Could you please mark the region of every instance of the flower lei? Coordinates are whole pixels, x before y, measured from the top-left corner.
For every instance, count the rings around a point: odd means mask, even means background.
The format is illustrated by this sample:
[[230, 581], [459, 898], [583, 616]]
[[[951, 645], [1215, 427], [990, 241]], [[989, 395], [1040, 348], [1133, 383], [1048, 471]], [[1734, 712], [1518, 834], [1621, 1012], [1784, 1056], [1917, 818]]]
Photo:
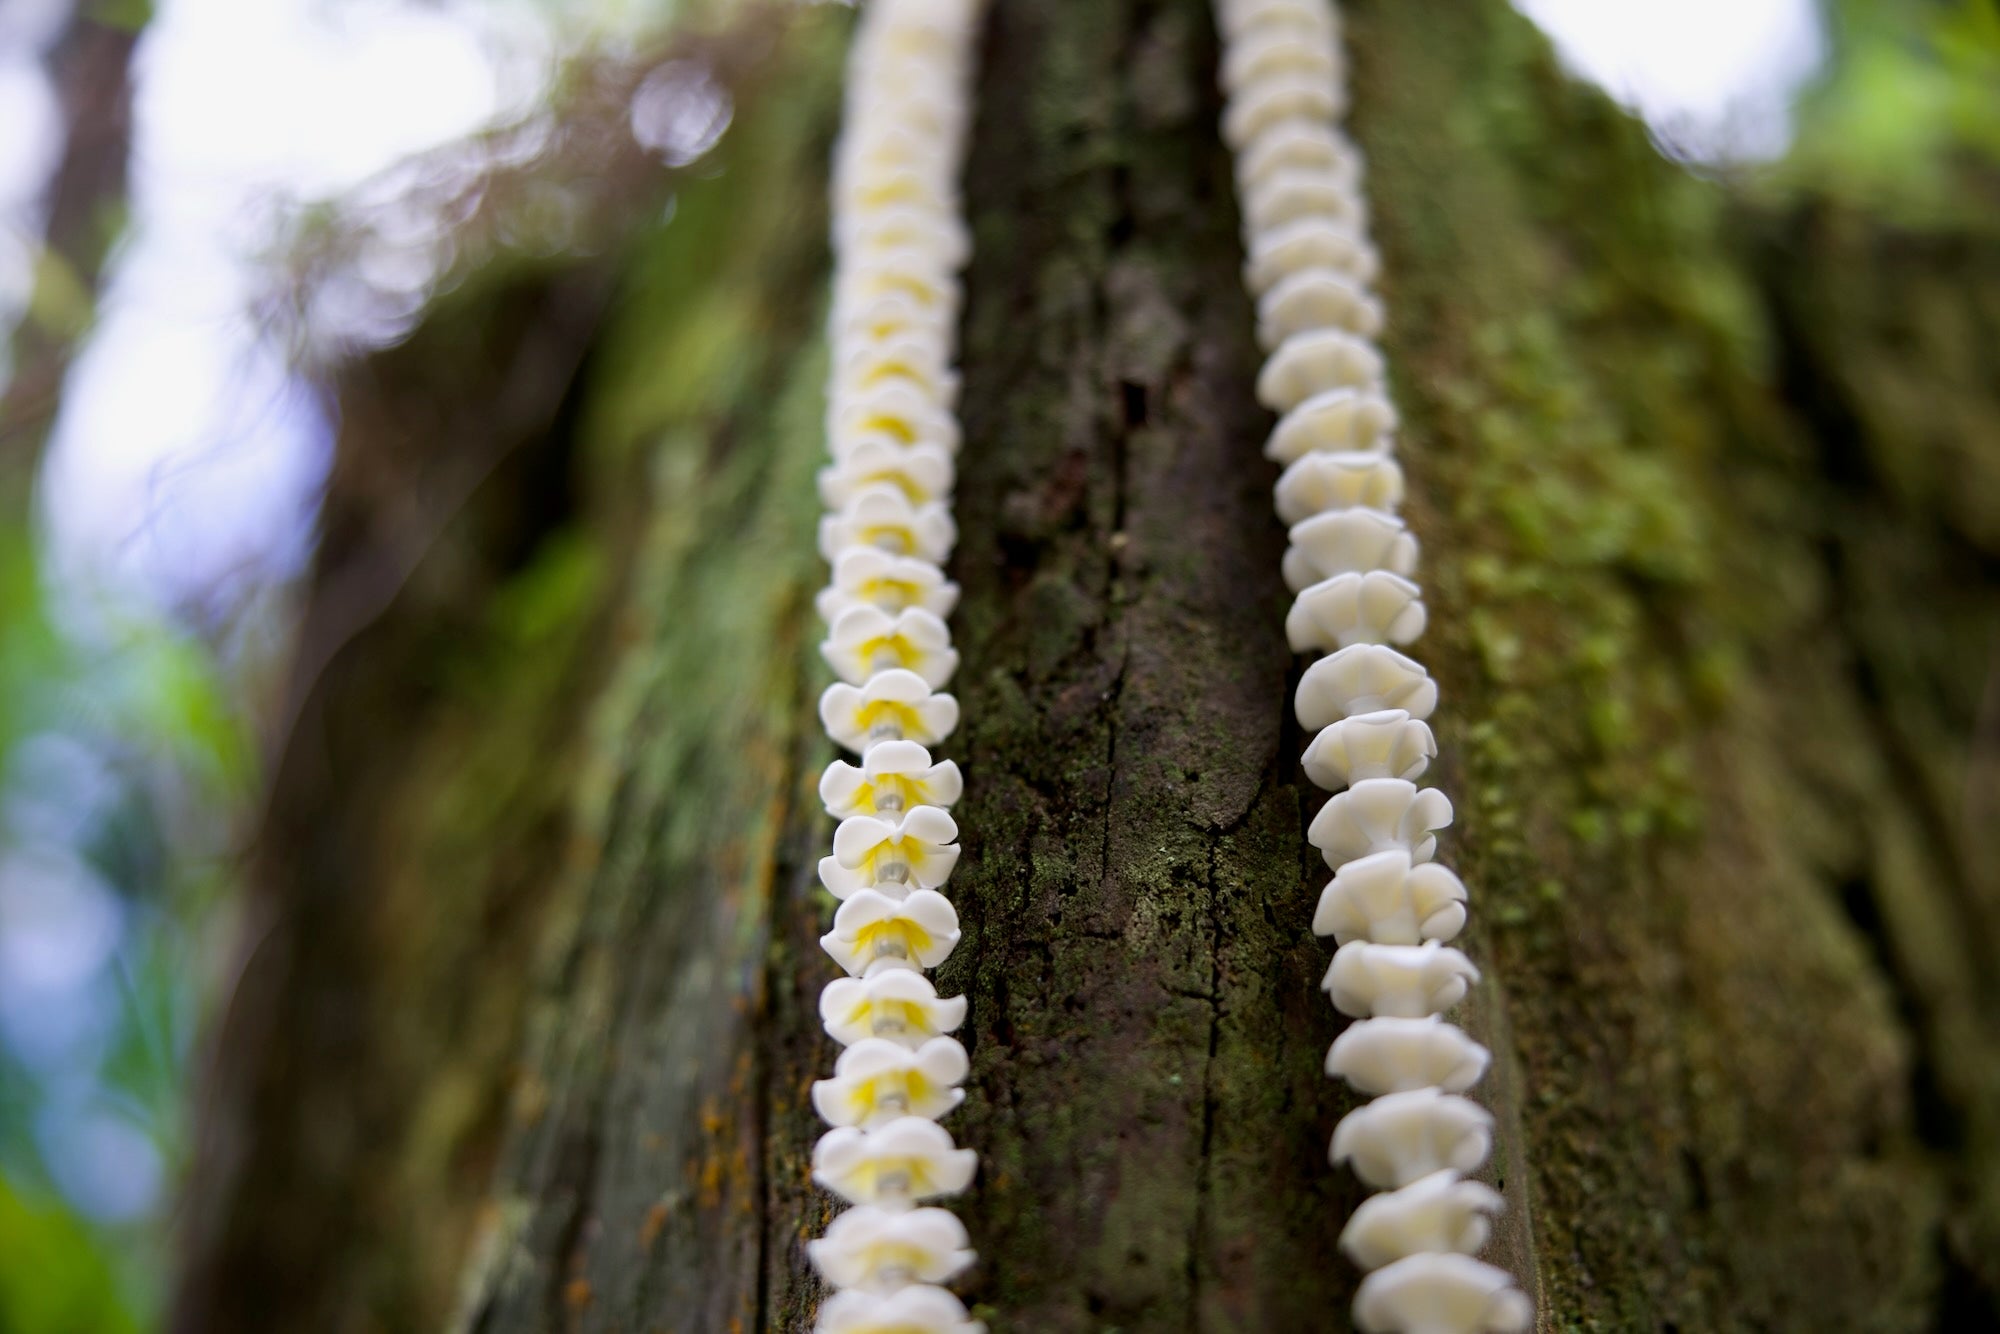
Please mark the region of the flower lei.
[[1502, 1197], [1470, 1178], [1491, 1151], [1492, 1115], [1463, 1095], [1486, 1073], [1491, 1053], [1443, 1016], [1479, 977], [1467, 955], [1447, 945], [1466, 924], [1466, 886], [1432, 857], [1453, 810], [1445, 794], [1415, 785], [1437, 750], [1428, 724], [1438, 693], [1425, 668], [1393, 647], [1416, 640], [1427, 620], [1415, 574], [1418, 545], [1396, 513], [1406, 481], [1391, 452], [1397, 416], [1386, 395], [1383, 358], [1372, 341], [1382, 322], [1357, 149], [1337, 126], [1347, 101], [1336, 14], [1327, 0], [1214, 0], [1222, 36], [1223, 136], [1233, 152], [1246, 243], [1245, 284], [1256, 302], [1257, 337], [1267, 356], [1256, 385], [1259, 401], [1281, 415], [1264, 453], [1285, 468], [1275, 490], [1276, 513], [1291, 528], [1281, 575], [1296, 596], [1285, 627], [1293, 651], [1325, 653], [1304, 672], [1293, 704], [1301, 725], [1315, 734], [1302, 759], [1309, 779], [1334, 793], [1307, 833], [1335, 874], [1318, 901], [1312, 928], [1338, 945], [1323, 984], [1337, 1010], [1354, 1020], [1330, 1047], [1324, 1067], [1370, 1100], [1338, 1122], [1329, 1153], [1377, 1192], [1347, 1220], [1339, 1245], [1366, 1272], [1353, 1305], [1356, 1325], [1372, 1334], [1474, 1334], [1525, 1330], [1531, 1307], [1507, 1272], [1477, 1260]]
[[923, 1203], [965, 1190], [977, 1158], [937, 1123], [962, 1101], [969, 1058], [952, 1033], [965, 1019], [966, 1000], [940, 997], [923, 971], [944, 961], [961, 936], [953, 904], [939, 892], [959, 857], [951, 808], [963, 787], [957, 766], [929, 751], [956, 727], [958, 703], [942, 691], [958, 663], [946, 621], [959, 592], [941, 571], [956, 535], [949, 507], [958, 439], [953, 345], [960, 295], [957, 273], [970, 249], [955, 190], [969, 107], [967, 87], [977, 0], [876, 0], [864, 10], [851, 52], [844, 126], [834, 163], [832, 365], [827, 426], [832, 462], [817, 479], [825, 507], [818, 540], [833, 576], [815, 603], [829, 630], [820, 651], [839, 679], [822, 694], [819, 711], [830, 738], [860, 759], [829, 764], [818, 789], [829, 814], [840, 821], [818, 875], [840, 904], [822, 946], [847, 973], [824, 988], [819, 1007], [827, 1032], [844, 1047], [832, 1076], [812, 1086], [813, 1106], [831, 1127], [814, 1148], [813, 1177], [849, 1205], [808, 1248], [814, 1266], [836, 1291], [820, 1308], [820, 1334], [979, 1334], [984, 1328], [942, 1284], [974, 1261], [964, 1226], [950, 1211]]

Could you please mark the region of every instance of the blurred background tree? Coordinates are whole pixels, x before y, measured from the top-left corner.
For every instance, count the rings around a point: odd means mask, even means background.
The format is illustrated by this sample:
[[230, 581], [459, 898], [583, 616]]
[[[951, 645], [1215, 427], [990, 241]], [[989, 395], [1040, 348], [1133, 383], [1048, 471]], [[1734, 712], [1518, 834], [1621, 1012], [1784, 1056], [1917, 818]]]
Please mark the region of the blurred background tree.
[[[813, 621], [825, 181], [847, 17], [837, 5], [36, 3], [1, 13], [0, 285], [12, 337], [0, 410], [0, 1329], [803, 1328], [816, 1295], [800, 1247], [826, 1214], [804, 1182], [818, 989]], [[1965, 1328], [2000, 1324], [2000, 905], [1993, 858], [2000, 255], [2000, 12], [1987, 3], [1451, 4], [1345, 6], [1434, 613], [1458, 864], [1482, 897], [1474, 1025], [1505, 1057], [1491, 1084], [1512, 1211], [1500, 1247], [1555, 1328]], [[1352, 1193], [1322, 1158], [1342, 1094], [1316, 1074], [1334, 1020], [1319, 1001], [1287, 697], [1274, 529], [1202, 0], [994, 0], [971, 169], [962, 541], [967, 867], [955, 883], [971, 942], [947, 979], [972, 995], [975, 1071], [961, 1132], [986, 1158], [965, 1213], [984, 1258], [967, 1291], [1001, 1329], [1307, 1328], [1342, 1319], [1354, 1279], [1331, 1245]]]

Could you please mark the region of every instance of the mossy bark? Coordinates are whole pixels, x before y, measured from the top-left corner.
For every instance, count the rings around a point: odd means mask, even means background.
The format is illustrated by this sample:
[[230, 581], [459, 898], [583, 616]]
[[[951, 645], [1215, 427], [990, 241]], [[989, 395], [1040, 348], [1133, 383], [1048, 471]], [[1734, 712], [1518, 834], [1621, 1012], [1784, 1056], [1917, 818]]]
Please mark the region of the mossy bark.
[[[1513, 1205], [1492, 1255], [1521, 1274], [1548, 1329], [1921, 1329], [1990, 1319], [2000, 1225], [2000, 1083], [1990, 649], [2000, 532], [1996, 325], [1992, 238], [1890, 235], [1831, 206], [1753, 209], [1658, 159], [1637, 127], [1561, 76], [1533, 31], [1498, 0], [1345, 6], [1415, 528], [1424, 542], [1443, 785], [1459, 806], [1446, 854], [1475, 892], [1468, 948], [1486, 972], [1466, 1019], [1498, 1056], [1484, 1093], [1503, 1129], [1492, 1171]], [[379, 483], [421, 422], [439, 459], [507, 442], [513, 452], [430, 543], [406, 585], [315, 673], [273, 793], [258, 884], [263, 935], [220, 1049], [196, 1204], [183, 1328], [804, 1329], [820, 1295], [802, 1251], [831, 1208], [808, 1184], [809, 1084], [835, 1056], [813, 1019], [825, 925], [813, 617], [824, 222], [818, 184], [837, 93], [840, 18], [804, 15], [708, 174], [627, 248], [469, 289], [354, 381], [314, 610], [336, 602], [398, 488]], [[1333, 1244], [1358, 1191], [1323, 1155], [1347, 1096], [1318, 1070], [1339, 1022], [1316, 989], [1328, 953], [1307, 927], [1323, 871], [1302, 836], [1318, 797], [1298, 775], [1278, 557], [1226, 154], [1216, 139], [1215, 42], [1202, 0], [994, 0], [966, 191], [978, 249], [967, 278], [958, 578], [964, 858], [951, 886], [966, 935], [939, 982], [969, 995], [973, 1075], [953, 1128], [984, 1160], [962, 1212], [983, 1258], [963, 1289], [998, 1330], [1339, 1329], [1357, 1276]]]

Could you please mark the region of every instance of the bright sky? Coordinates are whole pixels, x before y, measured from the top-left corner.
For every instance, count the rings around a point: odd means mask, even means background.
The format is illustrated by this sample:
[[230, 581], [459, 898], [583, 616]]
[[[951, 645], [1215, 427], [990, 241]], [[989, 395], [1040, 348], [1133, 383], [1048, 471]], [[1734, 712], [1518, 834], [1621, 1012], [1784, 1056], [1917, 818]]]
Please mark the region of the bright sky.
[[99, 331], [76, 367], [45, 475], [45, 504], [55, 550], [73, 563], [131, 578], [149, 594], [173, 599], [240, 578], [282, 574], [304, 556], [313, 496], [324, 469], [328, 429], [246, 313], [258, 276], [256, 256], [273, 245], [284, 210], [297, 202], [337, 196], [402, 157], [460, 137], [525, 104], [537, 90], [547, 39], [529, 22], [501, 27], [502, 7], [420, 6], [375, 0], [166, 0], [147, 31], [139, 55], [132, 193], [135, 226], [103, 303]]
[[1695, 160], [1767, 160], [1780, 156], [1791, 141], [1790, 99], [1825, 59], [1825, 36], [1815, 0], [1515, 0], [1516, 6], [1550, 33], [1568, 67], [1601, 85], [1650, 123], [1671, 152]]

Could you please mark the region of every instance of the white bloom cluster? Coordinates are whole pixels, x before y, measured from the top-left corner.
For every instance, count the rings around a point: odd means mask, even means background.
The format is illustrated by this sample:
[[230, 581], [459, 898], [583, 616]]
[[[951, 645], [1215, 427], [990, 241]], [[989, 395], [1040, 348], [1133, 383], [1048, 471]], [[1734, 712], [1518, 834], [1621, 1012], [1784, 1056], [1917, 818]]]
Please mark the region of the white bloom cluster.
[[1348, 97], [1336, 16], [1328, 0], [1214, 0], [1223, 39], [1224, 137], [1233, 151], [1248, 256], [1244, 271], [1267, 359], [1256, 384], [1260, 401], [1280, 415], [1265, 454], [1285, 467], [1274, 500], [1291, 538], [1281, 572], [1296, 599], [1285, 626], [1293, 650], [1326, 652], [1303, 673], [1294, 705], [1302, 726], [1316, 733], [1303, 758], [1308, 777], [1335, 794], [1310, 825], [1308, 837], [1335, 873], [1319, 900], [1312, 929], [1339, 945], [1323, 984], [1336, 1008], [1354, 1020], [1327, 1052], [1326, 1071], [1372, 1099], [1338, 1123], [1330, 1152], [1379, 1193], [1357, 1209], [1340, 1236], [1343, 1250], [1368, 1273], [1355, 1299], [1355, 1323], [1370, 1334], [1477, 1334], [1525, 1330], [1531, 1307], [1506, 1272], [1477, 1260], [1502, 1197], [1472, 1179], [1491, 1149], [1492, 1116], [1464, 1095], [1487, 1071], [1489, 1051], [1442, 1017], [1479, 977], [1469, 958], [1448, 945], [1466, 923], [1466, 886], [1432, 857], [1453, 810], [1444, 793], [1416, 786], [1437, 750], [1427, 723], [1438, 693], [1425, 668], [1391, 646], [1410, 644], [1425, 627], [1415, 540], [1396, 513], [1406, 482], [1391, 452], [1398, 417], [1386, 394], [1383, 359], [1372, 341], [1382, 325], [1358, 151], [1338, 126]]
[[841, 904], [821, 944], [848, 975], [827, 985], [819, 1004], [826, 1031], [845, 1048], [831, 1077], [813, 1085], [812, 1104], [831, 1128], [814, 1149], [813, 1177], [850, 1205], [808, 1249], [815, 1267], [838, 1291], [821, 1306], [820, 1334], [976, 1334], [984, 1328], [942, 1284], [973, 1262], [965, 1228], [951, 1212], [923, 1203], [965, 1190], [977, 1161], [936, 1122], [962, 1101], [968, 1054], [951, 1034], [965, 1019], [965, 999], [940, 997], [923, 971], [943, 961], [960, 937], [954, 906], [939, 892], [958, 860], [957, 827], [949, 811], [962, 790], [958, 768], [929, 750], [957, 726], [958, 703], [942, 691], [959, 662], [945, 621], [959, 593], [941, 571], [956, 536], [949, 506], [959, 439], [953, 347], [960, 295], [958, 273], [969, 248], [955, 186], [969, 110], [968, 77], [979, 0], [872, 0], [862, 14], [851, 53], [844, 126], [833, 169], [834, 280], [828, 430], [832, 463], [818, 475], [824, 505], [818, 540], [833, 576], [815, 603], [829, 630], [820, 651], [839, 679], [823, 693], [819, 710], [829, 736], [860, 759], [831, 763], [818, 790], [838, 828], [818, 874]]

